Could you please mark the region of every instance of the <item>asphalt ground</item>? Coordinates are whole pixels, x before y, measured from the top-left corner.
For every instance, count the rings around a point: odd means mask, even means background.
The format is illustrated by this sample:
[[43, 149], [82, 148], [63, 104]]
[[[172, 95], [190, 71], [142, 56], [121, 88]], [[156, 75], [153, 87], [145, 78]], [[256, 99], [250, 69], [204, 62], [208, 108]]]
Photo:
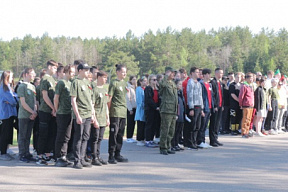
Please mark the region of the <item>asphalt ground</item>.
[[[288, 133], [287, 134], [264, 137], [256, 137], [245, 139], [238, 136], [220, 136], [219, 139], [225, 146], [215, 148], [203, 149], [196, 151], [185, 150], [172, 155], [165, 156], [160, 154], [158, 148], [150, 148], [137, 146], [134, 144], [124, 142], [122, 155], [129, 159], [129, 163], [119, 163], [115, 165], [97, 166], [80, 170], [74, 169], [70, 167], [60, 168], [53, 166], [39, 166], [34, 163], [22, 163], [17, 160], [5, 162], [0, 160], [0, 191], [59, 191], [63, 192], [80, 191], [209, 191], [273, 191], [287, 191], [288, 175], [287, 159], [288, 157], [287, 146]], [[102, 147], [102, 157], [107, 160], [108, 157], [107, 150], [108, 142], [104, 139]], [[12, 149], [17, 152], [17, 146]]]

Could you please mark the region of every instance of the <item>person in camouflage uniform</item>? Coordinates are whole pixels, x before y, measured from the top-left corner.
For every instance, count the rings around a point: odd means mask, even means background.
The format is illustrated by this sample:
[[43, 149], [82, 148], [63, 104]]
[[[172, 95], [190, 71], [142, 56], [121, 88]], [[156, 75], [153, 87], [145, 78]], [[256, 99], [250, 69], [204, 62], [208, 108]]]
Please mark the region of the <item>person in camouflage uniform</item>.
[[166, 67], [165, 70], [165, 75], [164, 79], [160, 82], [159, 87], [159, 95], [162, 97], [162, 101], [160, 107], [161, 124], [160, 129], [160, 154], [166, 155], [171, 154], [175, 154], [175, 152], [170, 150], [171, 146], [171, 140], [173, 137], [175, 129], [176, 119], [177, 114], [178, 98], [177, 89], [175, 84], [173, 80], [175, 76], [175, 72], [177, 72], [171, 67]]

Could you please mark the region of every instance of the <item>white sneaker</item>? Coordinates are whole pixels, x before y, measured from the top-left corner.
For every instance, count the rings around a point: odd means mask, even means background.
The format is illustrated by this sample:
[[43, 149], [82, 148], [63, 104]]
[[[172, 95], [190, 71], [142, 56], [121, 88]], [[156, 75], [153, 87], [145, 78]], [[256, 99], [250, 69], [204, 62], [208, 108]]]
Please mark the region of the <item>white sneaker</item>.
[[278, 129], [278, 134], [284, 134], [285, 133], [282, 129]]
[[208, 148], [204, 143], [203, 141], [201, 144], [197, 145], [199, 148], [207, 149]]
[[157, 145], [158, 144], [160, 143], [160, 138], [155, 138], [154, 141]]
[[184, 150], [184, 146], [180, 144], [178, 144], [179, 147], [183, 150]]
[[144, 146], [144, 144], [145, 146], [144, 141], [137, 141], [137, 144], [135, 145], [140, 146]]
[[277, 135], [279, 133], [273, 129], [272, 129], [268, 131], [268, 134], [273, 135]]
[[207, 143], [204, 143], [204, 144], [207, 148], [211, 148], [212, 146]]
[[265, 135], [260, 132], [258, 133], [256, 133], [255, 136], [263, 137], [267, 136]]
[[127, 138], [126, 142], [129, 143], [136, 143], [137, 141], [132, 138]]

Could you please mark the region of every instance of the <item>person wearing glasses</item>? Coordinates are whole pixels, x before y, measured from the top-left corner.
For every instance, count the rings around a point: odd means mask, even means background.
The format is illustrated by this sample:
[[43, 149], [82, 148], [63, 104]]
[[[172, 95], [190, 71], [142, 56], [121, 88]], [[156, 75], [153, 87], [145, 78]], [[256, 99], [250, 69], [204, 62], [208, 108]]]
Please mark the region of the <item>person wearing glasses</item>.
[[160, 104], [159, 91], [157, 87], [157, 80], [156, 75], [152, 74], [148, 76], [148, 85], [145, 89], [144, 93], [145, 97], [144, 102], [145, 118], [146, 122], [145, 127], [145, 135], [146, 141], [145, 146], [148, 147], [157, 147], [158, 145], [153, 140], [156, 135], [157, 130], [159, 130], [160, 126], [160, 117], [159, 108]]

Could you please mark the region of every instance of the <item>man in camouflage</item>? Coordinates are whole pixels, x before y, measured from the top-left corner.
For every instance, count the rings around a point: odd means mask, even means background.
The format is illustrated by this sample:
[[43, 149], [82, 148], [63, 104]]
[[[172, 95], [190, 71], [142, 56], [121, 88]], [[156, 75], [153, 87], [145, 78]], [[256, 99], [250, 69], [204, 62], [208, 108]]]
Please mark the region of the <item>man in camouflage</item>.
[[160, 107], [161, 122], [160, 133], [160, 154], [166, 155], [171, 154], [176, 153], [170, 150], [171, 146], [171, 140], [173, 137], [175, 129], [176, 118], [177, 112], [178, 100], [177, 89], [175, 84], [173, 80], [175, 76], [175, 72], [177, 72], [170, 67], [166, 67], [165, 70], [165, 75], [164, 79], [160, 82], [159, 87], [159, 93], [162, 98], [162, 101]]

